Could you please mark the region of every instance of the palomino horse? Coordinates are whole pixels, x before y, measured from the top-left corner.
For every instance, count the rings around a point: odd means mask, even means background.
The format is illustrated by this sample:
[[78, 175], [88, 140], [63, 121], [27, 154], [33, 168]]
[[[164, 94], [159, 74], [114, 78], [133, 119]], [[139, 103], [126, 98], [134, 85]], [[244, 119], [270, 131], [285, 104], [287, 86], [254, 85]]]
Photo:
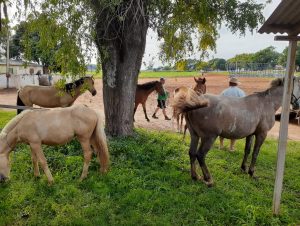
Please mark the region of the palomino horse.
[[[22, 88], [18, 91], [17, 105], [22, 106], [27, 106], [32, 107], [34, 104], [39, 106], [48, 108], [61, 107], [66, 107], [71, 106], [78, 97], [82, 94], [84, 89], [88, 89], [93, 96], [95, 96], [97, 92], [94, 86], [94, 81], [93, 77], [84, 77], [72, 83], [65, 84], [65, 88], [63, 91], [53, 86], [26, 86]], [[18, 109], [18, 115], [22, 110]]]
[[34, 110], [27, 110], [18, 115], [9, 122], [4, 128], [0, 134], [0, 181], [4, 181], [9, 178], [10, 170], [9, 155], [17, 143], [26, 143], [30, 145], [31, 149], [31, 153], [34, 170], [34, 176], [40, 176], [38, 162], [39, 162], [50, 184], [53, 182], [53, 178], [48, 166], [47, 161], [41, 147], [42, 144], [51, 145], [65, 144], [71, 140], [75, 135], [81, 144], [84, 156], [84, 161], [83, 170], [80, 179], [82, 180], [87, 177], [88, 169], [93, 153], [91, 147], [92, 146], [95, 153], [96, 153], [101, 166], [100, 171], [104, 173], [108, 170], [109, 160], [109, 156], [105, 133], [99, 113], [83, 105], [64, 108]]
[[[193, 90], [200, 94], [205, 94], [206, 92], [206, 79], [205, 77], [201, 78], [196, 78], [194, 77], [196, 84], [193, 88]], [[178, 114], [174, 113], [175, 118], [176, 117], [177, 126], [177, 130], [180, 134], [182, 131], [182, 130], [184, 114]], [[183, 86], [183, 87], [176, 88], [174, 91], [174, 97], [180, 92], [187, 92], [188, 88]], [[186, 131], [187, 127], [185, 124], [184, 129], [184, 138]]]
[[143, 110], [145, 115], [145, 119], [149, 122], [150, 121], [147, 115], [146, 108], [146, 102], [148, 97], [154, 90], [158, 92], [160, 94], [164, 94], [165, 91], [164, 90], [161, 82], [159, 81], [152, 81], [142, 84], [138, 84], [136, 88], [135, 104], [134, 111], [134, 115], [139, 104], [142, 104]]
[[[176, 112], [184, 112], [187, 123], [191, 136], [191, 140], [189, 152], [191, 167], [191, 177], [196, 180], [199, 178], [196, 172], [195, 160], [198, 160], [204, 176], [204, 182], [209, 186], [213, 186], [213, 181], [205, 162], [205, 157], [217, 137], [221, 136], [228, 139], [240, 139], [246, 137], [245, 153], [241, 167], [243, 171], [246, 171], [246, 163], [250, 151], [253, 138], [255, 135], [255, 141], [251, 163], [248, 172], [250, 176], [254, 176], [254, 169], [259, 150], [265, 139], [268, 131], [272, 128], [275, 122], [275, 113], [281, 105], [284, 87], [284, 79], [277, 79], [272, 81], [270, 88], [265, 91], [256, 93], [242, 98], [238, 98], [210, 95], [204, 95], [209, 101], [209, 107], [189, 111], [193, 106], [192, 102], [188, 96], [185, 99], [189, 101], [175, 100], [174, 105]], [[300, 77], [296, 77], [293, 82], [294, 84], [293, 93], [292, 104], [294, 103], [293, 99], [300, 98]], [[197, 151], [199, 139], [201, 137], [201, 144]]]

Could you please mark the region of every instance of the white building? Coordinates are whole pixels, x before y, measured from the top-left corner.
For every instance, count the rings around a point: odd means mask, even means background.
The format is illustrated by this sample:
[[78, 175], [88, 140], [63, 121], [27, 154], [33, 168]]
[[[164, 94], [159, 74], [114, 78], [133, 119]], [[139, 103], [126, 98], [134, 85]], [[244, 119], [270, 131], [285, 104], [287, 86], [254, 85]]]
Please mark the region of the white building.
[[[13, 60], [9, 60], [9, 72], [11, 76], [9, 79], [9, 88], [16, 88], [18, 89], [26, 85], [30, 85], [34, 84], [38, 85], [38, 77], [39, 76], [35, 75], [38, 71], [43, 71], [43, 67], [41, 65], [34, 63], [26, 63], [22, 61]], [[6, 60], [0, 60], [0, 90], [1, 88], [5, 88], [7, 87], [6, 66]]]

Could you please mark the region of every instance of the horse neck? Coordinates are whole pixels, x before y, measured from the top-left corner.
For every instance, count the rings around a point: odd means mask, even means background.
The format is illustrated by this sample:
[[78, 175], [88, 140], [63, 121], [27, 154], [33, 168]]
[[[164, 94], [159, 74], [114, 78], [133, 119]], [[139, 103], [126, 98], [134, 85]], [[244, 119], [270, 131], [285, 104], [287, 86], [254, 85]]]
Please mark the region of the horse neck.
[[154, 84], [154, 86], [150, 88], [145, 90], [147, 96], [148, 96], [155, 90], [156, 86]]
[[81, 90], [82, 86], [82, 84], [78, 86], [74, 89], [75, 93], [74, 95], [71, 95], [74, 100], [75, 100], [82, 94]]
[[197, 85], [196, 84], [193, 88], [194, 91], [200, 93], [205, 94], [206, 92], [206, 87], [205, 84], [202, 88], [201, 86], [201, 89], [197, 89]]
[[1, 146], [0, 153], [7, 154], [8, 154], [12, 151], [16, 144], [18, 140], [17, 133], [16, 129], [14, 127], [14, 129], [10, 131], [6, 134], [7, 133], [2, 133], [0, 134]]
[[282, 104], [282, 100], [284, 88], [283, 86], [279, 86], [277, 87], [271, 88], [269, 91], [270, 94], [268, 94], [269, 98], [273, 104], [275, 112], [276, 111], [277, 111], [281, 105]]

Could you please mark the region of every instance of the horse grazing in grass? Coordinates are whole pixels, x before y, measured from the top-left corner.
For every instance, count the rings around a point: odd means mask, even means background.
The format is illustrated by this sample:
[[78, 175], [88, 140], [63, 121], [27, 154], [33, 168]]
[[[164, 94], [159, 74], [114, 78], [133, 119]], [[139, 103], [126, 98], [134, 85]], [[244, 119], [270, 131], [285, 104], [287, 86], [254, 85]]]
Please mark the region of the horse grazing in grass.
[[134, 115], [139, 104], [142, 104], [143, 110], [145, 115], [145, 119], [149, 122], [150, 121], [147, 115], [146, 108], [146, 102], [148, 97], [154, 90], [160, 94], [163, 95], [165, 91], [164, 91], [162, 83], [159, 81], [153, 81], [142, 84], [138, 84], [136, 88], [135, 104], [134, 111]]
[[[206, 92], [206, 79], [205, 77], [201, 78], [195, 78], [194, 76], [194, 82], [195, 80], [196, 84], [193, 88], [193, 90], [197, 93], [201, 94], [205, 94]], [[175, 116], [177, 124], [177, 130], [180, 134], [182, 131], [182, 130], [184, 114], [179, 114], [173, 113], [174, 117]], [[178, 94], [180, 92], [185, 92], [185, 94], [188, 90], [188, 88], [183, 86], [183, 87], [176, 88], [174, 91], [174, 96]], [[187, 127], [185, 124], [184, 129], [184, 138], [185, 136]]]
[[38, 177], [40, 175], [38, 163], [40, 164], [50, 184], [54, 181], [48, 166], [47, 161], [41, 147], [42, 144], [51, 145], [56, 145], [68, 143], [75, 136], [79, 141], [83, 150], [84, 162], [82, 173], [80, 179], [82, 180], [87, 177], [88, 169], [92, 156], [92, 147], [98, 158], [101, 166], [100, 171], [104, 173], [108, 170], [109, 160], [109, 154], [104, 130], [100, 116], [96, 111], [82, 105], [64, 108], [33, 110], [27, 110], [18, 115], [9, 122], [0, 133], [0, 183], [9, 178], [10, 170], [9, 155], [17, 143], [25, 143], [30, 145], [34, 172], [34, 176]]
[[[82, 94], [84, 89], [88, 89], [93, 96], [95, 96], [97, 92], [94, 86], [94, 81], [93, 77], [84, 77], [74, 82], [66, 84], [63, 91], [53, 86], [26, 86], [22, 88], [18, 91], [17, 105], [22, 106], [27, 106], [32, 107], [34, 104], [39, 106], [48, 108], [61, 107], [66, 107], [71, 106], [78, 97]], [[18, 109], [17, 113], [19, 114], [22, 110]]]
[[[191, 136], [191, 140], [189, 152], [191, 168], [191, 177], [196, 180], [199, 178], [196, 172], [195, 160], [198, 160], [204, 176], [204, 182], [209, 186], [213, 186], [213, 181], [205, 162], [205, 156], [218, 136], [230, 139], [240, 139], [246, 137], [245, 151], [241, 167], [243, 171], [246, 171], [246, 162], [251, 149], [253, 137], [255, 137], [255, 142], [250, 166], [248, 172], [250, 176], [254, 176], [254, 169], [259, 150], [265, 139], [268, 131], [272, 128], [275, 122], [275, 113], [281, 105], [284, 88], [284, 79], [276, 79], [271, 82], [271, 87], [265, 91], [256, 93], [242, 98], [238, 98], [212, 95], [204, 95], [209, 101], [209, 107], [188, 111], [195, 106], [191, 102], [189, 96], [186, 97], [187, 101], [175, 100], [174, 107], [178, 113], [185, 112], [185, 117]], [[298, 99], [300, 96], [300, 77], [295, 77], [293, 83], [293, 93], [292, 104], [294, 103], [293, 99]], [[197, 149], [200, 137], [201, 139], [200, 147]]]

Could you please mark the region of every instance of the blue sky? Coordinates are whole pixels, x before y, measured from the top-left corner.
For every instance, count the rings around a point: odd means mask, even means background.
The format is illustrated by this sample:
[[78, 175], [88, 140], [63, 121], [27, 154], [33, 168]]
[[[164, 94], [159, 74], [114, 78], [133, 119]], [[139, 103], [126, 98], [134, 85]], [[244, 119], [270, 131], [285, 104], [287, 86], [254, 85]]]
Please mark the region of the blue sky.
[[[282, 41], [274, 41], [274, 34], [260, 34], [255, 31], [253, 34], [247, 32], [245, 36], [240, 36], [237, 34], [233, 34], [228, 30], [224, 27], [221, 27], [220, 32], [220, 36], [217, 42], [217, 46], [216, 53], [211, 52], [208, 59], [215, 58], [223, 58], [228, 59], [236, 55], [236, 54], [256, 52], [257, 51], [265, 48], [271, 45], [275, 47], [277, 51], [281, 52], [289, 43]], [[157, 36], [152, 30], [148, 31], [146, 49], [144, 56], [143, 62], [149, 62], [152, 58], [156, 66], [162, 65], [158, 58], [159, 47], [159, 43], [157, 40]], [[268, 4], [264, 10], [264, 15], [266, 19], [268, 18], [278, 5], [280, 2], [280, 0], [274, 0], [269, 4]], [[196, 53], [194, 56], [196, 59], [200, 55]], [[260, 0], [259, 2], [265, 3], [266, 1]]]

